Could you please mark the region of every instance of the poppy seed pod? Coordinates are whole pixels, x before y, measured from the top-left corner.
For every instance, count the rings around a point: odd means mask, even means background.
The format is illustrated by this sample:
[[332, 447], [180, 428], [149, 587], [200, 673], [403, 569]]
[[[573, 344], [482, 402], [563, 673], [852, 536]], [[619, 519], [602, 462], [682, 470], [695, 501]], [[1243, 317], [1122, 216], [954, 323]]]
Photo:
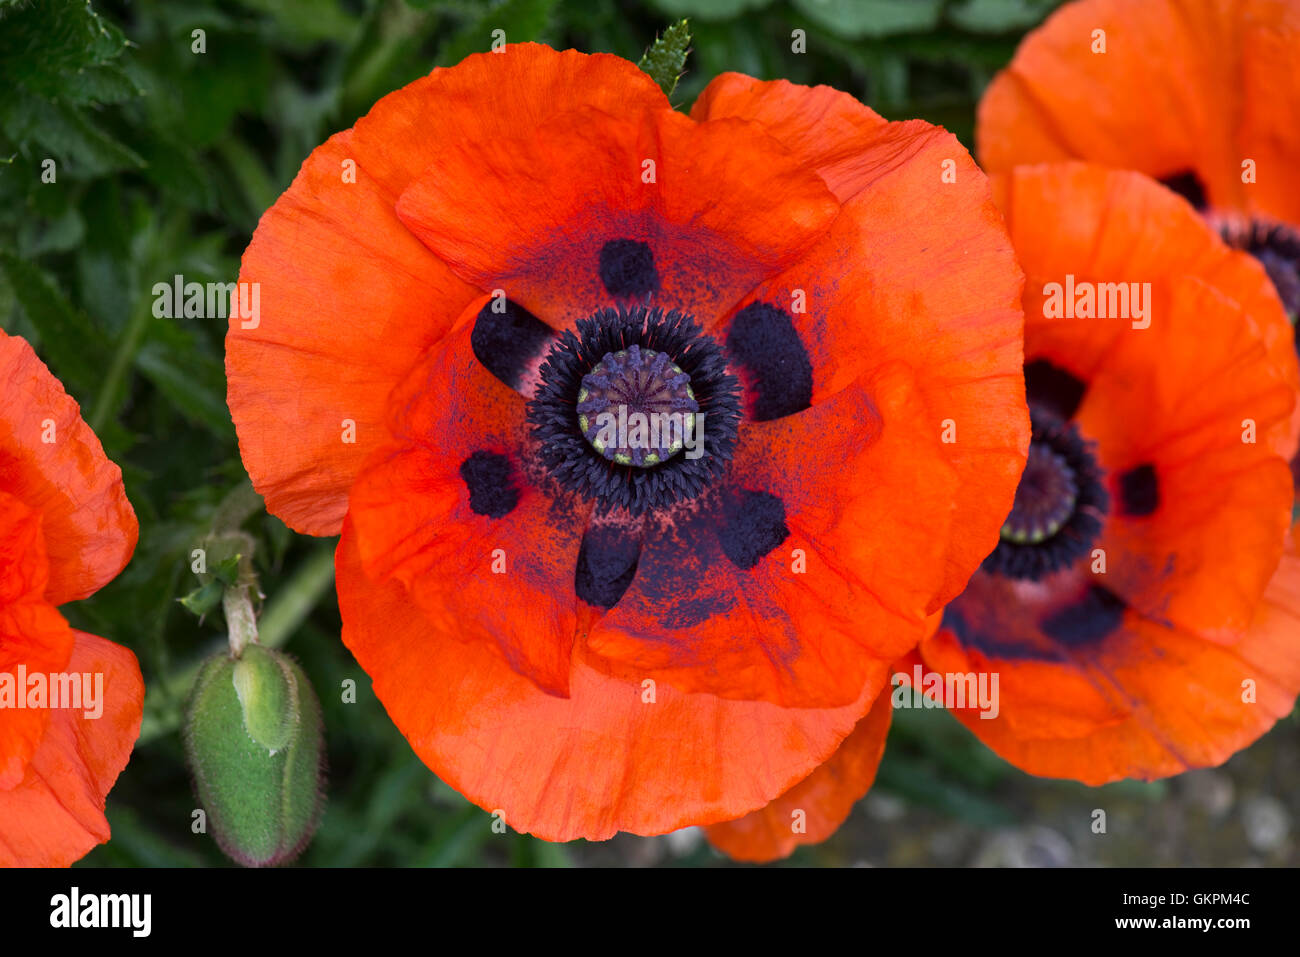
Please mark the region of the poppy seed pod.
[[221, 653], [205, 663], [197, 679], [185, 728], [186, 749], [198, 797], [212, 825], [213, 835], [226, 854], [246, 866], [273, 866], [295, 858], [314, 833], [323, 802], [321, 789], [323, 734], [319, 702], [300, 666], [284, 655], [252, 643], [237, 659]]

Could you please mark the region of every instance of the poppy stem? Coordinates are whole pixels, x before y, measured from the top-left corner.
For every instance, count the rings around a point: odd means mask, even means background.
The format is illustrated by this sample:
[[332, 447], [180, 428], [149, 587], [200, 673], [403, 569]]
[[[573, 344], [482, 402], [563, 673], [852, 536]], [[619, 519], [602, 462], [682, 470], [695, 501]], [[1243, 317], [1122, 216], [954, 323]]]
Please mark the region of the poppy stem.
[[250, 591], [253, 586], [246, 583], [240, 583], [226, 588], [223, 595], [223, 608], [228, 629], [228, 638], [232, 657], [239, 658], [249, 642], [257, 642], [258, 636], [257, 624]]

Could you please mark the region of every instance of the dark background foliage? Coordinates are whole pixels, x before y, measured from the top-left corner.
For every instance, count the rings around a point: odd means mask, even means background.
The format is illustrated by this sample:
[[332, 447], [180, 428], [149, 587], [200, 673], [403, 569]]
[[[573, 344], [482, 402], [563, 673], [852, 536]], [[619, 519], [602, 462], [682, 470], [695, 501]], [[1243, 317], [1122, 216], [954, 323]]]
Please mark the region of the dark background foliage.
[[[189, 568], [189, 551], [240, 505], [244, 473], [224, 398], [222, 320], [154, 318], [151, 287], [181, 273], [186, 280], [229, 282], [260, 215], [286, 187], [311, 149], [365, 112], [377, 98], [429, 71], [489, 46], [492, 32], [638, 59], [657, 34], [681, 16], [691, 18], [692, 51], [673, 102], [686, 107], [713, 75], [728, 70], [847, 89], [890, 119], [918, 117], [947, 126], [970, 147], [977, 96], [1026, 31], [1058, 4], [1053, 0], [172, 0], [0, 0], [0, 326], [29, 340], [75, 397], [124, 477], [141, 525], [141, 542], [129, 570], [96, 597], [63, 609], [75, 625], [126, 644], [138, 654], [149, 690], [141, 742], [107, 803], [114, 839], [82, 862], [87, 865], [219, 865], [227, 862], [208, 836], [191, 834], [192, 793], [177, 726], [197, 662], [223, 644], [219, 611], [201, 622], [177, 602], [199, 584]], [[831, 842], [796, 854], [795, 863], [1296, 863], [1297, 851], [1287, 829], [1296, 814], [1297, 730], [1294, 717], [1225, 768], [1152, 785], [1122, 784], [1096, 790], [1028, 778], [1004, 764], [941, 712], [899, 711], [877, 786]], [[303, 865], [619, 864], [723, 864], [694, 834], [560, 846], [490, 830], [491, 819], [428, 773], [394, 728], [340, 639], [331, 563], [333, 542], [300, 537], [258, 509], [245, 522], [264, 594], [262, 638], [299, 658], [323, 701], [329, 756], [328, 808]], [[1110, 838], [1088, 831], [1095, 806], [1111, 813]], [[342, 704], [339, 688], [347, 678], [357, 682], [357, 703]], [[791, 30], [807, 33], [807, 53], [791, 53]], [[57, 161], [56, 183], [40, 180], [46, 158]], [[205, 30], [206, 53], [191, 52], [195, 29]]]

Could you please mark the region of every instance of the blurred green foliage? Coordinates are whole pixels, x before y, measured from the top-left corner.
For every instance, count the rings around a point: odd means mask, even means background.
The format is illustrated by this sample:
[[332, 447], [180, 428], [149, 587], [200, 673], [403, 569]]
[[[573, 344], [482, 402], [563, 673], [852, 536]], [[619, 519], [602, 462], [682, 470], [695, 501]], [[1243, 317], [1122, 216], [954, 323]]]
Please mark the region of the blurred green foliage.
[[[1020, 36], [1056, 4], [1050, 0], [406, 0], [36, 0], [0, 0], [0, 326], [29, 340], [75, 397], [124, 477], [141, 525], [140, 545], [127, 572], [93, 599], [64, 608], [74, 625], [126, 644], [139, 656], [149, 690], [142, 741], [108, 802], [114, 841], [90, 854], [88, 865], [226, 864], [210, 838], [191, 835], [192, 793], [177, 725], [200, 658], [223, 643], [218, 611], [200, 621], [178, 603], [202, 584], [190, 570], [190, 551], [225, 520], [245, 481], [224, 396], [222, 320], [155, 318], [151, 287], [178, 274], [197, 282], [230, 282], [258, 218], [290, 182], [307, 153], [394, 88], [488, 46], [496, 28], [511, 41], [534, 40], [639, 59], [656, 36], [680, 18], [691, 17], [691, 52], [673, 102], [687, 106], [714, 74], [730, 70], [844, 88], [892, 119], [919, 116], [948, 127], [970, 144], [976, 99], [993, 73], [1008, 61]], [[309, 865], [565, 864], [584, 854], [584, 845], [559, 846], [490, 831], [491, 819], [428, 773], [393, 726], [340, 639], [332, 586], [331, 543], [297, 536], [262, 510], [240, 512], [264, 594], [263, 639], [297, 657], [322, 699], [329, 759], [328, 805], [321, 830], [301, 861]], [[880, 784], [910, 801], [987, 826], [1005, 822], [1008, 813], [988, 794], [1013, 773], [943, 714], [901, 712]], [[718, 859], [699, 847], [679, 863], [709, 863]], [[355, 680], [357, 703], [343, 704], [340, 687]], [[792, 52], [795, 30], [805, 31], [806, 53]]]

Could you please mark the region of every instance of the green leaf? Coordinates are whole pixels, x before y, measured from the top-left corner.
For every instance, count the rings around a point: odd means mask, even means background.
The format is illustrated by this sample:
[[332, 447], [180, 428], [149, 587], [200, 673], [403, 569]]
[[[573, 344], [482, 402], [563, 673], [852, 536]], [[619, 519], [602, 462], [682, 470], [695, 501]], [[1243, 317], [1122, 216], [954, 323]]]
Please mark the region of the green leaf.
[[947, 14], [949, 21], [962, 29], [978, 33], [997, 33], [1023, 30], [1036, 24], [1057, 5], [1056, 0], [967, 0], [951, 8]]
[[70, 104], [50, 101], [18, 91], [6, 102], [0, 102], [0, 128], [22, 148], [41, 148], [59, 163], [55, 175], [63, 175], [65, 161], [76, 175], [100, 175], [117, 170], [143, 166], [143, 161], [139, 155], [104, 132]]
[[505, 42], [510, 43], [540, 40], [549, 29], [557, 0], [504, 0], [487, 9], [474, 20], [462, 28], [439, 50], [438, 59], [442, 65], [451, 66], [473, 53], [490, 49], [494, 39], [494, 30], [502, 30], [505, 35]]
[[104, 79], [87, 68], [103, 65], [121, 55], [128, 45], [121, 31], [93, 11], [88, 0], [44, 0], [38, 3], [26, 3], [0, 7], [0, 87], [21, 87], [44, 97], [87, 96], [86, 87]]
[[41, 348], [57, 375], [83, 394], [90, 394], [103, 376], [102, 358], [108, 351], [108, 344], [100, 331], [85, 313], [73, 306], [63, 294], [50, 276], [34, 264], [7, 253], [0, 253], [0, 266], [17, 301], [39, 335]]
[[224, 591], [224, 587], [220, 581], [210, 581], [179, 599], [180, 604], [202, 620], [205, 616], [220, 604]]
[[293, 38], [306, 41], [337, 40], [345, 38], [358, 28], [357, 19], [350, 15], [337, 0], [237, 0], [244, 7], [273, 16], [277, 25]]
[[654, 42], [638, 62], [638, 67], [650, 76], [667, 96], [672, 95], [683, 72], [690, 46], [691, 36], [688, 20], [683, 19], [667, 28]]
[[696, 17], [707, 20], [716, 21], [734, 18], [743, 13], [760, 9], [770, 5], [774, 0], [653, 0], [653, 5], [666, 14], [679, 17]]
[[944, 0], [791, 0], [795, 9], [807, 16], [809, 20], [838, 36], [848, 39], [857, 39], [933, 29], [939, 22]]

